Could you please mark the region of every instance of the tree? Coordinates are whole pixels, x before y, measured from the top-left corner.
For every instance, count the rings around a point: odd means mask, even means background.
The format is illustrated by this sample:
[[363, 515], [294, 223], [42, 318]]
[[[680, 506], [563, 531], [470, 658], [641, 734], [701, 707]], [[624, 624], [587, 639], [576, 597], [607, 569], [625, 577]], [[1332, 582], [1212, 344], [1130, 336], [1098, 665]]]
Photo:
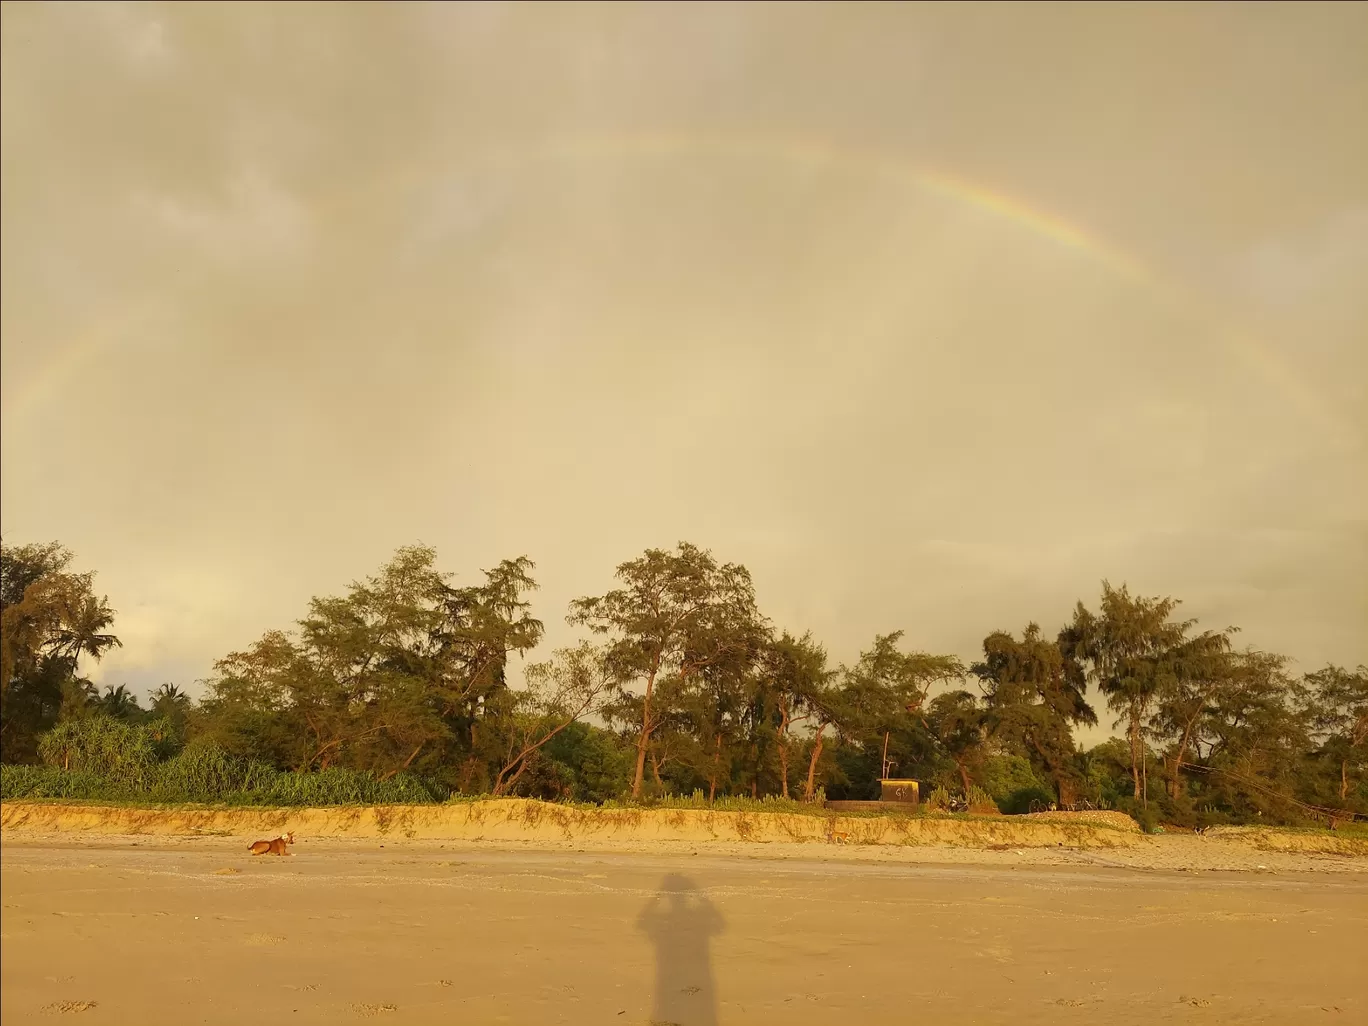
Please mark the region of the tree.
[[982, 756], [987, 726], [986, 717], [976, 697], [970, 692], [960, 690], [941, 694], [932, 699], [927, 708], [927, 722], [935, 739], [944, 753], [954, 764], [966, 797], [971, 789], [970, 766]]
[[141, 718], [142, 711], [135, 695], [128, 691], [125, 685], [106, 686], [106, 692], [95, 701], [100, 712], [115, 719], [135, 722]]
[[1349, 795], [1351, 765], [1360, 771], [1365, 761], [1365, 749], [1368, 745], [1368, 667], [1361, 665], [1353, 672], [1334, 665], [1327, 665], [1324, 669], [1306, 675], [1304, 683], [1309, 692], [1312, 727], [1323, 737], [1323, 751], [1339, 763], [1338, 798], [1343, 802]]
[[507, 686], [507, 664], [513, 652], [522, 655], [536, 647], [544, 634], [544, 624], [531, 615], [527, 594], [538, 587], [531, 574], [536, 565], [524, 555], [513, 560], [503, 560], [492, 570], [486, 571], [484, 585], [443, 589], [440, 604], [441, 615], [432, 636], [446, 711], [449, 715], [463, 711], [472, 716], [488, 694]]
[[932, 688], [937, 684], [962, 679], [965, 673], [963, 665], [956, 657], [931, 655], [923, 652], [902, 653], [897, 647], [904, 635], [903, 630], [875, 637], [873, 645], [862, 653], [855, 666], [843, 671], [847, 713], [853, 724], [858, 721], [866, 731], [879, 732], [901, 712], [919, 717]]
[[85, 715], [91, 702], [89, 682], [78, 676], [83, 658], [99, 659], [120, 641], [108, 631], [114, 615], [106, 599], [93, 594], [93, 573], [70, 573], [71, 553], [57, 542], [47, 544], [0, 547], [0, 732], [5, 760], [14, 761], [35, 757], [38, 735], [67, 715]]
[[[824, 716], [828, 691], [836, 674], [828, 668], [826, 651], [807, 633], [796, 639], [785, 631], [781, 637], [770, 642], [761, 656], [761, 678], [777, 712], [776, 739], [779, 758], [782, 797], [789, 798], [789, 776], [793, 729], [816, 719], [819, 733], [825, 729]], [[809, 780], [804, 795], [810, 800], [816, 759], [820, 754], [820, 735], [814, 745], [815, 757], [809, 768]]]
[[599, 597], [587, 597], [573, 601], [567, 621], [610, 639], [607, 657], [617, 680], [642, 683], [632, 795], [640, 796], [651, 737], [672, 705], [655, 703], [657, 685], [663, 677], [675, 677], [679, 695], [703, 669], [741, 651], [755, 649], [765, 629], [755, 605], [753, 584], [744, 566], [718, 563], [709, 552], [682, 541], [674, 552], [650, 548], [638, 559], [620, 564], [615, 575], [623, 586]]
[[1116, 590], [1104, 579], [1099, 614], [1093, 614], [1079, 601], [1073, 621], [1060, 635], [1061, 650], [1070, 659], [1089, 662], [1092, 679], [1106, 698], [1109, 708], [1118, 713], [1117, 726], [1124, 722], [1131, 750], [1134, 799], [1147, 802], [1147, 769], [1143, 733], [1145, 724], [1159, 692], [1164, 662], [1184, 641], [1195, 621], [1173, 621], [1169, 618], [1180, 603], [1172, 598], [1131, 596], [1125, 584]]
[[816, 774], [824, 749], [825, 731], [833, 726], [838, 727], [846, 718], [844, 689], [837, 683], [838, 671], [832, 671], [826, 674], [819, 687], [814, 687], [804, 700], [810, 712], [810, 724], [813, 729], [807, 774], [804, 784], [803, 796], [805, 801], [814, 801], [816, 794]]
[[54, 636], [50, 643], [56, 654], [70, 660], [74, 672], [81, 657], [87, 656], [98, 661], [113, 647], [122, 647], [121, 641], [107, 630], [113, 623], [114, 615], [105, 598], [98, 598], [87, 590], [66, 596], [68, 601]]
[[1220, 678], [1200, 724], [1195, 744], [1202, 766], [1211, 778], [1207, 784], [1208, 798], [1239, 815], [1271, 816], [1296, 823], [1302, 816], [1291, 796], [1305, 753], [1310, 746], [1310, 726], [1304, 686], [1286, 672], [1286, 657], [1253, 649], [1231, 654], [1229, 671]]
[[1177, 801], [1182, 790], [1181, 772], [1213, 697], [1231, 672], [1234, 664], [1229, 657], [1231, 630], [1224, 632], [1206, 632], [1175, 645], [1157, 663], [1156, 705], [1148, 723], [1148, 732], [1157, 739], [1169, 742], [1172, 761], [1170, 797]]
[[168, 721], [179, 736], [184, 737], [188, 722], [193, 710], [193, 705], [189, 696], [175, 684], [165, 683], [154, 691], [150, 697], [150, 711], [152, 716]]
[[508, 707], [503, 712], [505, 737], [501, 766], [494, 781], [493, 794], [497, 796], [510, 792], [538, 752], [564, 730], [585, 716], [594, 713], [603, 699], [617, 683], [605, 654], [587, 641], [575, 647], [557, 650], [551, 661], [529, 665], [525, 671], [526, 685], [520, 692], [503, 694]]
[[1060, 643], [1043, 638], [1039, 625], [1030, 622], [1018, 642], [1009, 632], [992, 632], [983, 642], [984, 660], [971, 666], [971, 672], [978, 678], [987, 702], [986, 725], [996, 740], [1025, 757], [1053, 781], [1060, 803], [1072, 803], [1076, 784], [1076, 749], [1072, 734], [1072, 726], [1096, 723], [1096, 716], [1086, 698], [1081, 672], [1071, 662]]
[[[492, 718], [517, 706], [504, 700], [511, 653], [528, 651], [540, 641], [543, 624], [531, 616], [526, 594], [537, 586], [529, 573], [535, 566], [526, 557], [500, 562], [479, 584], [454, 588], [435, 565], [436, 553], [427, 546], [401, 547], [377, 574], [352, 584], [344, 596], [314, 598], [295, 632], [271, 631], [247, 650], [220, 659], [202, 706], [204, 731], [230, 752], [295, 769], [327, 768], [334, 765], [373, 770], [384, 779], [417, 767], [448, 784], [479, 788], [501, 768], [481, 759], [497, 760], [500, 732]], [[490, 737], [480, 737], [483, 722]]]
[[286, 726], [287, 751], [278, 753], [292, 769], [326, 768], [335, 763], [387, 771], [403, 767], [403, 755], [396, 760], [392, 750], [401, 745], [416, 754], [423, 744], [442, 734], [440, 722], [428, 702], [421, 679], [432, 636], [440, 621], [439, 603], [445, 588], [444, 576], [433, 569], [433, 551], [412, 546], [401, 550], [377, 575], [352, 585], [346, 597], [314, 598], [295, 638], [283, 631], [271, 631], [245, 652], [233, 653], [216, 663], [217, 676], [210, 686], [209, 704], [212, 711], [225, 714], [234, 705], [251, 720], [264, 711]]

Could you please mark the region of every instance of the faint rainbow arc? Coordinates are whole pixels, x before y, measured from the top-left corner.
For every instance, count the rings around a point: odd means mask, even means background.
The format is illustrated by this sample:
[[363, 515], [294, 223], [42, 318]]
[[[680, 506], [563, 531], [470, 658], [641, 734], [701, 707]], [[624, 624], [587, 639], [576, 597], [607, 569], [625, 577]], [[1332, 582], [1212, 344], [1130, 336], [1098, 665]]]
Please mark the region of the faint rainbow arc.
[[[740, 136], [691, 133], [636, 133], [570, 137], [533, 146], [497, 147], [457, 155], [435, 167], [430, 162], [405, 164], [380, 183], [338, 189], [330, 205], [341, 208], [367, 201], [380, 187], [390, 191], [423, 186], [442, 176], [565, 161], [666, 157], [728, 156], [750, 160], [781, 160], [791, 165], [880, 176], [1000, 218], [1046, 240], [1079, 253], [1119, 276], [1190, 308], [1202, 308], [1195, 298], [1157, 274], [1145, 263], [1086, 230], [1037, 207], [966, 178], [918, 164], [888, 151], [793, 137]], [[1350, 436], [1319, 397], [1276, 353], [1253, 335], [1234, 328], [1208, 309], [1200, 309], [1205, 319], [1219, 330], [1221, 346], [1290, 399], [1304, 416], [1342, 438]], [[153, 299], [126, 309], [123, 316], [99, 322], [47, 364], [3, 410], [6, 423], [21, 419], [34, 406], [57, 391], [62, 381], [109, 346], [120, 331], [134, 327], [157, 303]]]

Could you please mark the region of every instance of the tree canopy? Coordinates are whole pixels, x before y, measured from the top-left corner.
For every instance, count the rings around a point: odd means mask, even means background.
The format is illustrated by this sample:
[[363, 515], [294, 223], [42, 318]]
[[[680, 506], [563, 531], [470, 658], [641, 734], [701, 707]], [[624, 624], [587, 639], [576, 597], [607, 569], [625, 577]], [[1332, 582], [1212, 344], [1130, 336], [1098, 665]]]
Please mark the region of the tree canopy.
[[[407, 546], [342, 594], [313, 598], [299, 619], [217, 659], [197, 695], [171, 682], [141, 699], [123, 684], [93, 685], [88, 670], [119, 644], [113, 609], [60, 543], [0, 547], [0, 599], [3, 609], [3, 754], [6, 764], [47, 762], [64, 795], [95, 778], [161, 795], [206, 788], [302, 801], [328, 796], [521, 795], [588, 801], [679, 795], [876, 798], [881, 777], [894, 773], [1015, 812], [1044, 803], [1089, 803], [1182, 823], [1256, 820], [1294, 822], [1368, 813], [1368, 669], [1330, 666], [1298, 676], [1285, 656], [1232, 645], [1235, 629], [1206, 630], [1176, 615], [1177, 599], [1137, 596], [1104, 580], [1095, 611], [1081, 601], [1053, 636], [1032, 622], [1019, 633], [989, 631], [974, 662], [909, 646], [907, 628], [879, 632], [849, 665], [834, 666], [814, 635], [777, 628], [759, 610], [750, 572], [683, 541], [672, 549], [652, 549], [617, 566], [615, 589], [571, 602], [566, 620], [587, 636], [537, 660], [545, 625], [532, 614], [535, 564], [525, 556], [507, 559], [459, 585], [426, 545]], [[1124, 735], [1085, 752], [1075, 732], [1098, 723], [1091, 688]]]

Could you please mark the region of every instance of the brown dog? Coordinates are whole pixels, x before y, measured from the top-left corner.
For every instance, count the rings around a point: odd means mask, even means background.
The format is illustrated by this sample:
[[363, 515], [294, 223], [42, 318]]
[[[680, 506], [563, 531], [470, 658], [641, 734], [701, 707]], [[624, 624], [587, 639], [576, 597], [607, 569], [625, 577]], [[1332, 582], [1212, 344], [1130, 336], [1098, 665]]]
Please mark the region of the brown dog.
[[270, 854], [282, 856], [291, 854], [288, 850], [288, 846], [294, 843], [293, 833], [289, 831], [286, 835], [270, 840], [259, 840], [250, 845], [248, 850], [253, 855], [259, 855]]

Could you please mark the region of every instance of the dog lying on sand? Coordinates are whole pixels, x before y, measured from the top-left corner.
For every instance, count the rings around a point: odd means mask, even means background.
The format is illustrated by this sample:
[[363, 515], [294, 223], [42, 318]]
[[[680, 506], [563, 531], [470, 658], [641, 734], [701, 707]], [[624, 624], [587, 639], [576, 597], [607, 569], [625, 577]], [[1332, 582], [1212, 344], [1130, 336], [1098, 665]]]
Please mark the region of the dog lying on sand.
[[271, 840], [259, 840], [250, 845], [248, 850], [253, 855], [271, 854], [280, 856], [291, 855], [287, 848], [294, 843], [293, 831]]

